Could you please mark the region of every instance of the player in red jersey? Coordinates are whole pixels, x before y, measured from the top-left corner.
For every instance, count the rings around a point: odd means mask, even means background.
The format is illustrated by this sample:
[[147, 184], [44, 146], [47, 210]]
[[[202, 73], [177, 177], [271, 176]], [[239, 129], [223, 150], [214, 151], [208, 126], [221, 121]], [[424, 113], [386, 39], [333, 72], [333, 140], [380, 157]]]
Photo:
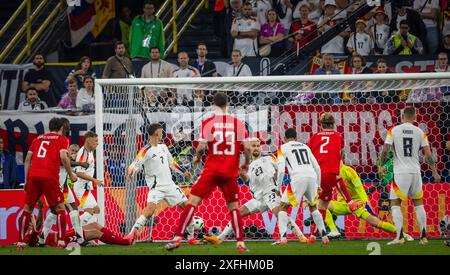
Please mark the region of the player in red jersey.
[[228, 100], [227, 96], [223, 92], [219, 92], [214, 95], [215, 116], [207, 119], [202, 122], [199, 144], [196, 150], [196, 154], [194, 158], [194, 163], [199, 163], [203, 154], [206, 149], [208, 150], [203, 171], [192, 188], [188, 202], [180, 218], [174, 239], [170, 243], [165, 246], [166, 250], [171, 250], [180, 247], [183, 234], [193, 218], [195, 209], [203, 199], [205, 199], [214, 191], [216, 187], [220, 188], [223, 194], [232, 218], [231, 220], [237, 242], [237, 250], [241, 253], [248, 251], [243, 240], [243, 229], [242, 218], [238, 209], [239, 193], [239, 187], [237, 181], [239, 166], [239, 158], [241, 150], [245, 152], [245, 162], [242, 167], [248, 167], [250, 156], [248, 142], [244, 142], [248, 137], [248, 133], [243, 122], [236, 118], [227, 114]]
[[25, 232], [28, 228], [31, 221], [31, 214], [39, 198], [44, 194], [49, 205], [57, 215], [57, 226], [58, 230], [59, 244], [64, 247], [63, 237], [65, 233], [66, 221], [66, 217], [64, 205], [64, 196], [60, 188], [59, 179], [60, 164], [62, 163], [72, 181], [75, 182], [77, 178], [70, 168], [70, 161], [67, 150], [69, 145], [69, 141], [64, 135], [69, 129], [60, 118], [52, 118], [49, 122], [49, 133], [38, 136], [32, 143], [27, 154], [24, 164], [26, 184], [25, 185], [25, 203], [24, 210], [19, 219], [19, 240], [17, 244], [18, 250], [22, 250], [25, 244], [24, 239]]
[[[82, 227], [83, 236], [86, 241], [99, 240], [107, 244], [127, 245], [131, 245], [135, 242], [132, 240], [127, 240], [123, 238], [112, 232], [106, 228], [95, 222], [90, 224], [89, 224]], [[37, 204], [39, 209], [39, 212], [37, 218], [33, 214], [31, 217], [31, 221], [25, 233], [24, 242], [28, 244], [31, 247], [35, 247], [39, 245], [39, 241], [38, 236], [41, 231], [43, 223], [43, 204], [40, 199]], [[62, 239], [66, 245], [73, 242], [77, 242], [78, 236], [74, 229], [66, 231]], [[45, 245], [54, 247], [58, 246], [58, 234], [54, 232], [48, 234], [45, 240]]]
[[315, 134], [311, 137], [307, 145], [311, 148], [313, 154], [317, 160], [321, 169], [321, 183], [318, 204], [319, 210], [324, 220], [326, 216], [326, 211], [333, 194], [334, 189], [336, 186], [348, 204], [350, 209], [354, 211], [364, 205], [360, 202], [353, 202], [349, 193], [343, 181], [339, 178], [340, 170], [340, 165], [343, 153], [344, 140], [340, 133], [334, 130], [335, 120], [333, 116], [329, 113], [325, 113], [321, 115], [320, 120], [322, 131]]

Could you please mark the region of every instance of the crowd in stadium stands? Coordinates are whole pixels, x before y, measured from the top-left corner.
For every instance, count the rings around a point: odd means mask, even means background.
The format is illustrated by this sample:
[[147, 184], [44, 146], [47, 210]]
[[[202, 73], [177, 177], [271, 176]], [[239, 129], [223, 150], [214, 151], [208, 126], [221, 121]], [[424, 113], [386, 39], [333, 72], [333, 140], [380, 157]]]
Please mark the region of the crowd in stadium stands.
[[[346, 73], [350, 74], [389, 73], [386, 61], [381, 58], [369, 68], [366, 64], [365, 57], [371, 55], [390, 55], [437, 54], [435, 69], [438, 72], [449, 71], [448, 56], [450, 49], [450, 26], [446, 12], [448, 1], [442, 1], [441, 8], [438, 0], [424, 0], [408, 1], [395, 1], [394, 7], [389, 1], [382, 7], [375, 8], [327, 43], [318, 50], [322, 57], [322, 66], [312, 73], [317, 75]], [[216, 36], [221, 39], [222, 53], [232, 59], [223, 76], [252, 76], [251, 68], [243, 62], [243, 57], [260, 56], [278, 57], [286, 52], [294, 53], [346, 18], [352, 12], [345, 9], [352, 2], [354, 11], [361, 4], [362, 0], [252, 0], [216, 0], [214, 11], [214, 24]], [[142, 6], [142, 14], [133, 17], [129, 8], [123, 5], [117, 20], [116, 39], [122, 39], [114, 44], [115, 54], [107, 61], [101, 78], [125, 78], [135, 76], [148, 78], [171, 77], [201, 77], [220, 76], [213, 62], [207, 58], [208, 51], [207, 44], [199, 42], [195, 59], [182, 50], [178, 54], [178, 69], [163, 59], [165, 47], [162, 21], [156, 17], [154, 3], [146, 0]], [[50, 87], [54, 80], [46, 69], [44, 56], [38, 53], [33, 60], [35, 67], [27, 72], [21, 87], [27, 99], [19, 104], [19, 111], [40, 110], [56, 106], [65, 109], [82, 109], [87, 112], [92, 111], [94, 104], [94, 82], [96, 77], [90, 57], [83, 56], [65, 80], [65, 93], [61, 99]], [[314, 95], [306, 91], [289, 99], [289, 102], [330, 104], [335, 103], [384, 103], [404, 101], [411, 102], [442, 100], [443, 96], [441, 89], [418, 89], [410, 92], [400, 91], [376, 91], [356, 94], [340, 93]], [[196, 106], [208, 106], [209, 91], [145, 89], [146, 97], [145, 105], [149, 107]], [[245, 100], [255, 104], [271, 102], [269, 95], [258, 93]], [[349, 58], [349, 68], [344, 73], [335, 66], [334, 61], [339, 57]], [[138, 74], [135, 70], [132, 61], [148, 61]], [[231, 97], [233, 104], [242, 103], [242, 96], [235, 95]]]

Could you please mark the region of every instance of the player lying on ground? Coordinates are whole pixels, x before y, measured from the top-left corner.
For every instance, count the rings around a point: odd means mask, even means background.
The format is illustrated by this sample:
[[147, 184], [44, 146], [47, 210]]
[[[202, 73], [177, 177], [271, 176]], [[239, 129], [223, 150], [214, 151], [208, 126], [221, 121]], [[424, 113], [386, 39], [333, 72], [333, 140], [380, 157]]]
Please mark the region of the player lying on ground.
[[[133, 226], [132, 231], [124, 238], [129, 239], [134, 239], [137, 233], [146, 223], [149, 218], [153, 216], [157, 206], [164, 199], [170, 207], [179, 206], [183, 209], [186, 207], [187, 198], [179, 187], [173, 182], [172, 178], [171, 167], [188, 178], [193, 178], [189, 171], [183, 171], [181, 167], [174, 161], [172, 156], [167, 147], [163, 142], [163, 129], [161, 125], [157, 124], [151, 124], [148, 129], [149, 140], [147, 145], [140, 149], [133, 163], [129, 166], [125, 183], [129, 183], [134, 175], [143, 167], [145, 172], [145, 180], [147, 184], [151, 189], [148, 194], [147, 200], [147, 204], [142, 213]], [[186, 230], [188, 234], [188, 244], [200, 244], [200, 242], [194, 238], [194, 228], [191, 221]]]
[[335, 186], [339, 191], [348, 204], [350, 209], [353, 211], [363, 206], [363, 203], [352, 201], [349, 193], [345, 186], [341, 181], [337, 181], [339, 174], [340, 162], [343, 157], [343, 149], [344, 143], [342, 135], [334, 130], [335, 126], [335, 118], [329, 113], [325, 113], [320, 116], [320, 123], [322, 131], [315, 134], [309, 139], [308, 146], [320, 165], [321, 177], [321, 184], [320, 182], [321, 191], [319, 194], [318, 207], [324, 221], [326, 217], [326, 211], [331, 200]]
[[[89, 224], [82, 227], [83, 237], [86, 241], [92, 241], [99, 240], [106, 244], [127, 245], [132, 245], [134, 240], [127, 240], [118, 236], [110, 231], [106, 228], [95, 222], [90, 224]], [[31, 217], [31, 221], [25, 235], [25, 241], [30, 247], [34, 247], [39, 245], [38, 235], [42, 226], [43, 214], [43, 203], [39, 200], [38, 202], [39, 212], [37, 219], [33, 214]], [[58, 234], [55, 232], [50, 232], [45, 240], [45, 245], [49, 246], [58, 247], [56, 246], [63, 247], [67, 246], [70, 242], [77, 242], [77, 233], [72, 229], [65, 232], [63, 239], [65, 246], [58, 245]]]
[[65, 136], [69, 129], [60, 118], [52, 118], [49, 122], [49, 127], [50, 133], [38, 136], [32, 143], [26, 157], [24, 163], [25, 177], [26, 181], [25, 186], [25, 203], [24, 210], [19, 219], [19, 238], [16, 249], [20, 250], [24, 248], [24, 240], [25, 232], [28, 228], [31, 220], [31, 214], [37, 202], [42, 195], [45, 195], [48, 204], [57, 215], [56, 220], [58, 231], [58, 245], [64, 246], [63, 236], [65, 235], [66, 225], [66, 218], [63, 193], [60, 188], [59, 179], [60, 164], [62, 163], [70, 178], [73, 182], [77, 182], [77, 176], [72, 172], [67, 150], [69, 145], [69, 141]]
[[395, 226], [397, 230], [397, 235], [395, 239], [387, 244], [389, 245], [398, 244], [403, 244], [405, 240], [403, 230], [403, 217], [400, 206], [402, 201], [407, 200], [408, 196], [413, 200], [417, 221], [419, 225], [421, 234], [420, 239], [420, 244], [424, 244], [428, 243], [426, 235], [426, 213], [423, 204], [423, 196], [421, 170], [419, 159], [419, 152], [421, 148], [428, 166], [430, 166], [435, 182], [440, 182], [441, 178], [437, 170], [435, 162], [433, 158], [426, 134], [420, 128], [413, 125], [416, 119], [416, 109], [412, 106], [408, 106], [403, 111], [401, 118], [402, 124], [389, 129], [381, 155], [380, 167], [382, 176], [386, 174], [385, 165], [389, 151], [394, 151], [394, 160], [393, 164], [394, 172], [394, 179], [391, 186], [390, 196], [391, 202], [391, 210]]
[[[280, 208], [280, 189], [276, 182], [277, 165], [275, 156], [267, 156], [263, 157], [261, 153], [261, 141], [257, 138], [251, 139], [250, 147], [252, 158], [248, 170], [242, 169], [239, 170], [239, 175], [245, 182], [249, 182], [249, 185], [253, 198], [240, 207], [239, 210], [242, 218], [255, 213], [262, 213], [270, 209], [273, 214], [278, 217], [278, 213]], [[204, 239], [214, 244], [219, 244], [230, 235], [233, 231], [232, 225], [230, 221], [219, 236], [204, 236]], [[306, 242], [307, 238], [303, 234], [298, 226], [292, 218], [288, 217], [287, 227], [293, 231], [298, 237], [300, 242]], [[284, 224], [280, 224], [279, 231], [281, 232], [286, 231]]]
[[97, 217], [100, 212], [100, 209], [95, 198], [91, 192], [93, 189], [93, 184], [99, 186], [103, 186], [103, 182], [93, 177], [95, 170], [95, 161], [93, 153], [98, 145], [98, 138], [97, 134], [91, 131], [87, 131], [84, 136], [84, 145], [79, 151], [76, 158], [76, 162], [87, 162], [89, 165], [87, 169], [81, 166], [74, 167], [79, 180], [74, 185], [73, 190], [79, 202], [79, 208], [85, 212], [80, 217], [81, 226], [93, 222], [97, 222]]
[[343, 199], [342, 195], [338, 192], [338, 201], [332, 200], [328, 206], [328, 208], [325, 222], [329, 227], [331, 232], [326, 236], [331, 237], [338, 237], [340, 236], [331, 214], [338, 215], [344, 215], [355, 214], [357, 217], [366, 221], [371, 225], [387, 232], [395, 234], [396, 232], [395, 226], [388, 222], [381, 221], [374, 213], [370, 205], [368, 197], [363, 186], [360, 178], [357, 173], [352, 167], [345, 165], [341, 162], [340, 175], [340, 180], [342, 180], [350, 194], [352, 200], [362, 202], [364, 203], [364, 207], [359, 208], [355, 211], [351, 211], [347, 202]]
[[[286, 231], [286, 224], [289, 222], [287, 212], [290, 205], [297, 206], [302, 200], [304, 196], [308, 203], [313, 219], [317, 226], [322, 239], [322, 244], [328, 244], [329, 240], [326, 236], [325, 225], [321, 214], [315, 205], [312, 205], [317, 194], [321, 179], [321, 171], [318, 162], [307, 145], [297, 141], [297, 134], [294, 128], [290, 128], [286, 130], [284, 138], [285, 142], [278, 151], [278, 185], [281, 186], [285, 175], [286, 163], [287, 165], [287, 170], [291, 180], [289, 186], [283, 193], [281, 200], [280, 210], [278, 214], [278, 222], [281, 229], [280, 234], [281, 235], [280, 244], [287, 244]], [[312, 234], [311, 242], [316, 241]]]
[[190, 197], [186, 207], [180, 217], [174, 239], [164, 247], [167, 250], [172, 250], [181, 246], [181, 241], [186, 228], [191, 222], [196, 208], [204, 198], [206, 198], [218, 187], [221, 189], [230, 212], [232, 225], [234, 230], [237, 242], [237, 249], [239, 253], [248, 252], [244, 242], [242, 218], [238, 209], [239, 195], [240, 190], [237, 182], [240, 152], [244, 149], [245, 161], [243, 167], [248, 169], [250, 158], [249, 144], [244, 140], [248, 139], [248, 133], [243, 122], [236, 118], [227, 114], [228, 102], [228, 97], [222, 92], [217, 92], [214, 96], [213, 102], [215, 109], [215, 115], [203, 121], [201, 127], [201, 132], [199, 142], [194, 159], [194, 163], [199, 163], [205, 150], [208, 149], [205, 164], [202, 172], [191, 190]]

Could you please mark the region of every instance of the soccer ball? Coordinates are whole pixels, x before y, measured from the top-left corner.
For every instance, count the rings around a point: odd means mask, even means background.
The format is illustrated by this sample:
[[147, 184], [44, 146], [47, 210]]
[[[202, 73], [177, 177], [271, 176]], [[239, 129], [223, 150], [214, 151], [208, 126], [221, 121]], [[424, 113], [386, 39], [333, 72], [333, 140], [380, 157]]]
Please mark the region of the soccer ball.
[[201, 230], [203, 228], [204, 222], [202, 218], [197, 216], [194, 216], [193, 219], [194, 230]]

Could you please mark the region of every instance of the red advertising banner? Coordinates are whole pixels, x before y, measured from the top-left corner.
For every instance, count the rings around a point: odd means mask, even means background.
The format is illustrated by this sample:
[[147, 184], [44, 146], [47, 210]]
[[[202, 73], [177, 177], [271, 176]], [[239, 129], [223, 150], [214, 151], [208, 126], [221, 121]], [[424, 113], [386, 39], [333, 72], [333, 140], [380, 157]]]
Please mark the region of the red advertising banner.
[[[430, 183], [424, 185], [424, 204], [427, 215], [427, 230], [429, 238], [440, 237], [438, 222], [446, 215], [450, 215], [450, 183]], [[0, 245], [10, 245], [17, 241], [18, 235], [18, 220], [23, 208], [24, 192], [20, 190], [1, 190], [0, 195]], [[105, 188], [105, 210], [105, 226], [114, 231], [125, 233], [125, 217], [126, 201], [124, 188]], [[210, 197], [202, 202], [195, 212], [195, 216], [201, 217], [206, 222], [204, 226], [207, 230], [217, 226], [223, 229], [229, 220], [229, 214], [221, 193], [217, 189]], [[168, 208], [164, 201], [158, 205], [155, 224], [152, 228], [152, 240], [167, 240], [171, 239], [181, 212], [179, 207]], [[346, 237], [351, 239], [364, 238], [393, 238], [392, 234], [386, 233], [372, 227], [352, 214], [345, 217], [343, 226], [337, 222], [338, 227], [344, 227]], [[274, 238], [278, 238], [277, 219], [269, 212], [253, 214], [243, 219], [245, 228], [252, 225], [264, 230]], [[419, 237], [419, 230], [415, 218], [413, 203], [404, 203], [402, 208], [404, 219], [404, 229], [414, 237]], [[303, 221], [309, 217], [309, 212], [304, 208], [291, 208], [290, 213], [304, 233], [309, 233], [309, 228], [303, 227]], [[136, 215], [140, 214], [146, 202], [148, 188], [144, 187], [137, 190], [137, 204]], [[252, 198], [248, 186], [241, 186], [241, 205]], [[375, 193], [369, 196], [372, 208], [377, 212], [379, 194]], [[140, 240], [148, 239], [148, 227], [140, 235]], [[191, 188], [182, 188], [187, 195]], [[392, 222], [391, 218], [387, 215], [387, 220]], [[294, 234], [290, 234], [289, 238], [294, 238]], [[371, 185], [365, 185], [366, 189]]]
[[[329, 112], [335, 117], [337, 129], [344, 137], [344, 147], [345, 163], [355, 168], [358, 173], [376, 173], [376, 162], [381, 150], [388, 131], [391, 127], [399, 124], [401, 119], [400, 111], [410, 103], [392, 103], [390, 104], [350, 104], [328, 105], [289, 105], [272, 107], [271, 121], [273, 136], [272, 145], [281, 144], [280, 136], [284, 136], [284, 130], [290, 127], [296, 128], [299, 141], [307, 143], [312, 134], [319, 130], [319, 118], [322, 113]], [[441, 145], [443, 139], [439, 124], [441, 120], [442, 106], [436, 102], [414, 104], [417, 111], [417, 124], [428, 136], [429, 143], [438, 165], [439, 170], [444, 168], [443, 158], [444, 152]], [[428, 169], [427, 165], [423, 165], [424, 172]]]

